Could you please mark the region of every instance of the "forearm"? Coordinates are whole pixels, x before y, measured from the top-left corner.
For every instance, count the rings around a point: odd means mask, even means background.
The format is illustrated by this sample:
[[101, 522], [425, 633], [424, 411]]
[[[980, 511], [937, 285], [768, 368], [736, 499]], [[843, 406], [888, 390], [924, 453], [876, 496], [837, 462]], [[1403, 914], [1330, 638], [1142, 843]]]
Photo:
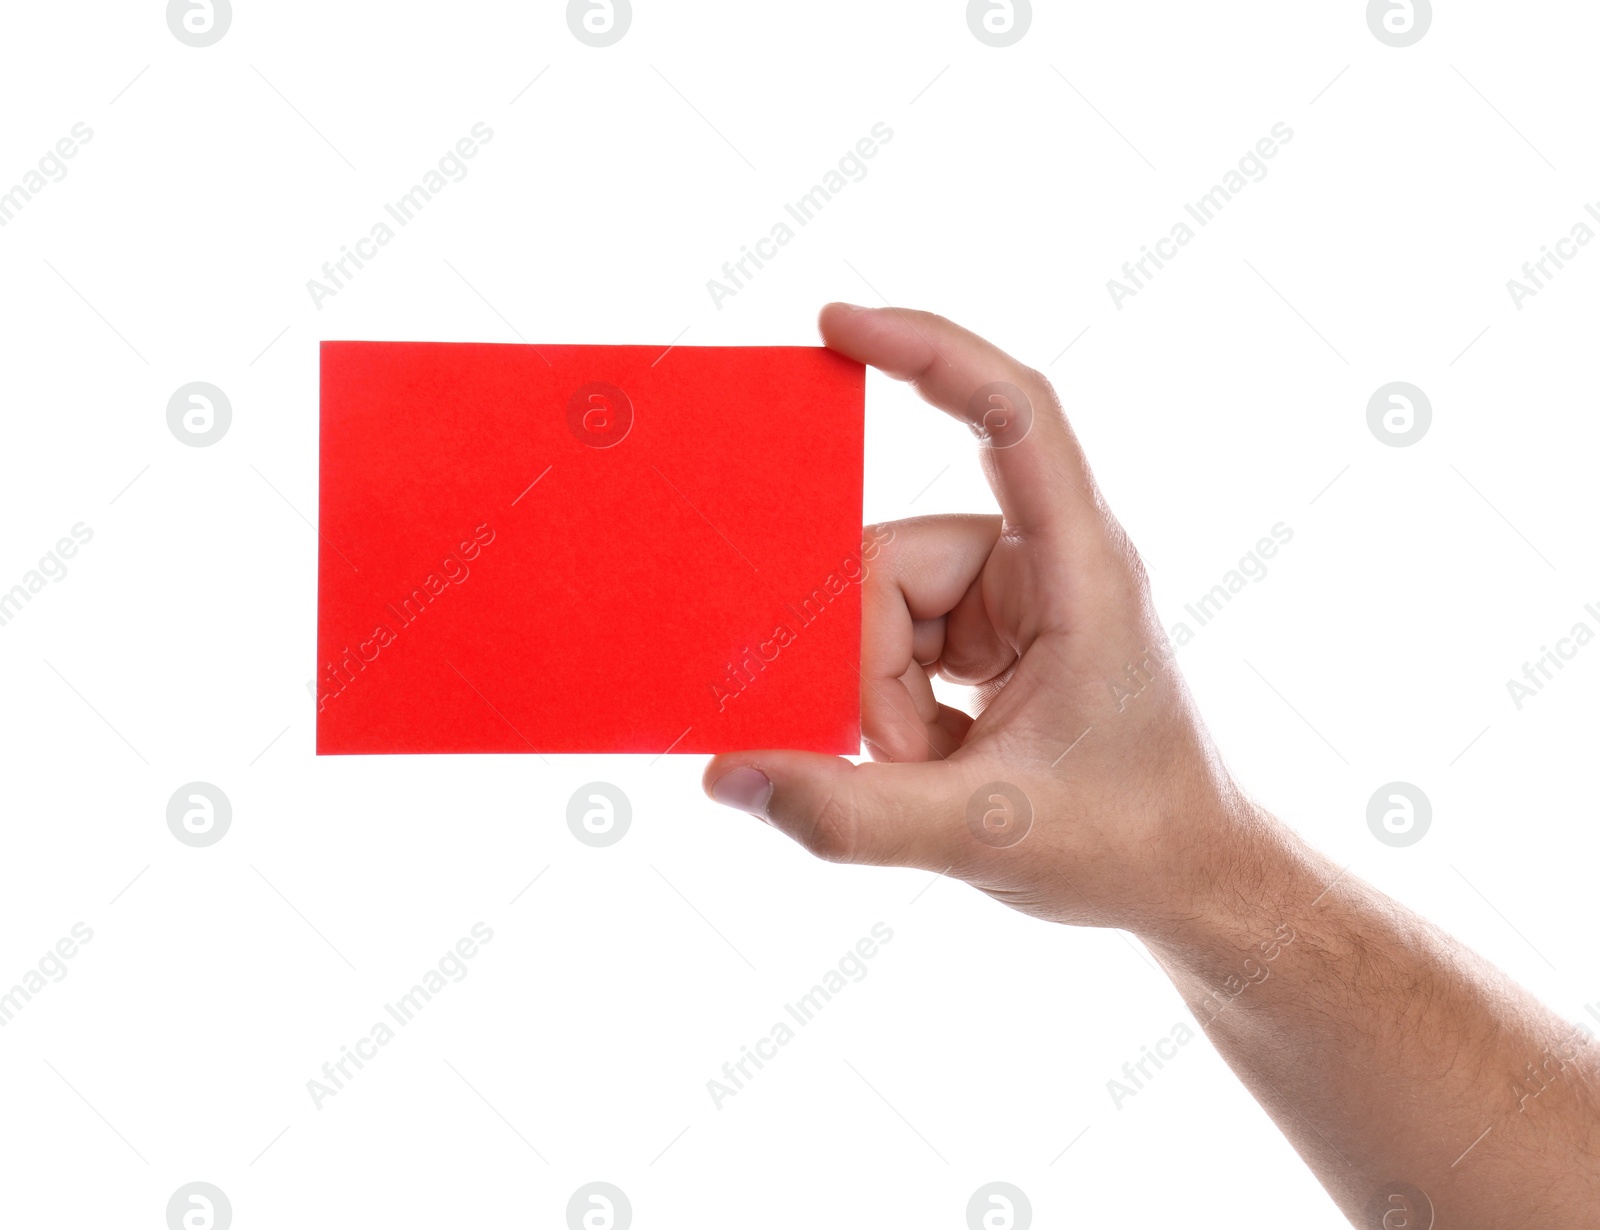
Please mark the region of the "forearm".
[[1600, 1227], [1600, 1048], [1462, 945], [1311, 850], [1270, 817], [1253, 812], [1228, 830], [1237, 836], [1212, 854], [1208, 902], [1182, 924], [1162, 926], [1145, 939], [1219, 1050], [1357, 1226], [1412, 1225], [1373, 1213], [1390, 1183], [1410, 1183], [1432, 1200], [1440, 1227]]

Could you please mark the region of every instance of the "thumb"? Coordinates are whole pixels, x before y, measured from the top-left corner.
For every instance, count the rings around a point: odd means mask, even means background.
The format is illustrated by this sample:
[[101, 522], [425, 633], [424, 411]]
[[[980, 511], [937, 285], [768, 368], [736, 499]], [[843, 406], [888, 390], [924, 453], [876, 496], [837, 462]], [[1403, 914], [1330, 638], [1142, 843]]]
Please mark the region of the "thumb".
[[917, 867], [944, 872], [958, 861], [964, 822], [959, 792], [945, 763], [852, 763], [844, 758], [805, 752], [775, 750], [723, 754], [712, 759], [703, 776], [703, 787], [712, 800], [759, 816], [819, 857], [836, 862]]

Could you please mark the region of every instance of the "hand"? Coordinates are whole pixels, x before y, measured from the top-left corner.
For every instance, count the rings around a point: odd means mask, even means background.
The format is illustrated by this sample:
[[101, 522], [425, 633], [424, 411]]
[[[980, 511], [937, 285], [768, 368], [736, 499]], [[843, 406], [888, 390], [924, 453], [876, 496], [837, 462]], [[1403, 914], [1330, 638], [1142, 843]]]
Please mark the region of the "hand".
[[[926, 516], [879, 528], [881, 547], [863, 584], [862, 736], [874, 764], [782, 749], [723, 754], [712, 760], [703, 779], [712, 799], [759, 815], [821, 857], [836, 861], [911, 866], [957, 876], [1017, 909], [1058, 922], [1125, 927], [1158, 938], [1174, 921], [1197, 913], [1211, 878], [1199, 872], [1202, 852], [1222, 852], [1270, 820], [1255, 813], [1232, 784], [1200, 722], [1152, 606], [1142, 562], [1103, 500], [1053, 390], [1043, 376], [940, 316], [833, 304], [820, 314], [821, 333], [828, 347], [913, 384], [926, 400], [972, 427], [1001, 516]], [[976, 688], [973, 716], [936, 702], [932, 675]]]
[[[1577, 1226], [1600, 1205], [1600, 1060], [1583, 1035], [1461, 945], [1311, 849], [1237, 790], [1203, 730], [1152, 607], [1141, 561], [1105, 505], [1048, 382], [981, 340], [934, 315], [829, 305], [820, 322], [828, 346], [914, 384], [926, 399], [972, 426], [1002, 517], [925, 517], [881, 528], [864, 589], [862, 725], [872, 764], [785, 750], [718, 755], [704, 775], [712, 798], [756, 813], [826, 859], [913, 866], [958, 876], [1011, 906], [1053, 921], [1122, 927], [1139, 934], [1214, 1044], [1355, 1223], [1368, 1226], [1375, 1192], [1398, 1176], [1429, 1196], [1441, 1226]], [[932, 674], [976, 687], [975, 716], [935, 703]]]

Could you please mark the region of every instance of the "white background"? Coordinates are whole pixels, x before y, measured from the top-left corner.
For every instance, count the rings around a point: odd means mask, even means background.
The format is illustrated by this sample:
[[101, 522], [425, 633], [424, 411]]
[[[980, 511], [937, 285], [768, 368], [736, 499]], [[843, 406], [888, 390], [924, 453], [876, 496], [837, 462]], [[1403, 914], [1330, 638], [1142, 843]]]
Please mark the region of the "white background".
[[[0, 47], [0, 191], [82, 121], [94, 138], [0, 233], [5, 444], [0, 456], [0, 589], [12, 586], [78, 521], [95, 537], [0, 633], [0, 730], [6, 751], [0, 982], [8, 986], [81, 920], [95, 937], [0, 1033], [7, 1218], [19, 1225], [160, 1227], [170, 1193], [196, 1179], [226, 1191], [238, 1226], [564, 1225], [567, 1196], [597, 1178], [628, 1192], [637, 1226], [961, 1226], [974, 1188], [1002, 1178], [1030, 1194], [1037, 1225], [1345, 1223], [1203, 1039], [1118, 1110], [1105, 1083], [1188, 1015], [1126, 936], [1045, 926], [925, 874], [829, 866], [698, 792], [703, 757], [314, 758], [317, 340], [331, 338], [714, 344], [811, 344], [816, 308], [833, 297], [940, 310], [1049, 373], [1151, 573], [1169, 627], [1278, 521], [1294, 540], [1179, 656], [1219, 742], [1249, 789], [1335, 859], [1434, 918], [1576, 1021], [1600, 995], [1593, 945], [1595, 644], [1518, 712], [1505, 683], [1600, 601], [1593, 529], [1595, 245], [1517, 310], [1505, 284], [1600, 201], [1593, 114], [1594, 5], [1451, 3], [1408, 50], [1375, 39], [1362, 5], [1041, 4], [1026, 38], [996, 50], [970, 34], [961, 3], [638, 4], [626, 38], [596, 50], [570, 34], [560, 3], [238, 3], [228, 35], [204, 50], [182, 45], [147, 1], [8, 7]], [[867, 518], [991, 508], [966, 430], [875, 375], [868, 380]], [[705, 1084], [880, 920], [895, 939], [756, 1080], [718, 1111]], [[479, 120], [495, 132], [469, 170], [320, 311], [305, 286]], [[319, 1111], [305, 1086], [479, 920], [496, 937], [424, 1014]], [[1295, 138], [1144, 292], [1114, 308], [1105, 284], [1280, 121]], [[716, 309], [704, 285], [881, 120], [894, 140], [746, 289]], [[184, 847], [166, 829], [167, 798], [190, 780], [215, 782], [233, 802], [233, 828], [212, 848]], [[630, 794], [634, 827], [614, 848], [580, 846], [563, 818], [570, 793], [599, 778]], [[1388, 848], [1366, 828], [1368, 796], [1396, 778], [1428, 793], [1434, 826], [1414, 847]], [[166, 427], [167, 397], [196, 379], [226, 390], [235, 418], [216, 446], [185, 448]], [[1420, 444], [1388, 448], [1367, 429], [1367, 397], [1393, 379], [1425, 389], [1435, 418]]]

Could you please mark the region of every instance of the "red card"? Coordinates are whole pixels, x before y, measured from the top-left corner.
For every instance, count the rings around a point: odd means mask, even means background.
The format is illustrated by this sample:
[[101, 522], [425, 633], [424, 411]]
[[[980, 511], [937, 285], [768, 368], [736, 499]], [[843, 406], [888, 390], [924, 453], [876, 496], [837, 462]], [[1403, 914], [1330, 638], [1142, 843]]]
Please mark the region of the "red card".
[[317, 748], [319, 753], [681, 753], [781, 746], [844, 754], [859, 753], [860, 582], [866, 571], [861, 532], [864, 368], [822, 348], [643, 347], [327, 342], [321, 348], [321, 457]]

